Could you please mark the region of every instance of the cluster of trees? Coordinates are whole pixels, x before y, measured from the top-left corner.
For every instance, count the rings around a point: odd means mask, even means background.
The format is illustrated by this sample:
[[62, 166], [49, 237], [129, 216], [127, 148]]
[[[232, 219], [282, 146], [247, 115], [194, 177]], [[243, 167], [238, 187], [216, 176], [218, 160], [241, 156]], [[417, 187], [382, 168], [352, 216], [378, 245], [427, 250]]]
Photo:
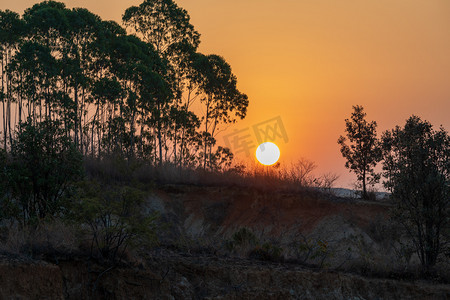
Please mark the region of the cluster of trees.
[[[439, 256], [446, 248], [450, 240], [450, 137], [443, 127], [436, 131], [431, 124], [416, 116], [411, 116], [403, 127], [397, 126], [393, 129], [384, 132], [379, 140], [376, 136], [376, 121], [369, 122], [364, 119], [366, 115], [362, 106], [355, 106], [350, 119], [346, 119], [346, 137], [341, 136], [338, 141], [341, 146], [341, 153], [347, 159], [346, 167], [355, 173], [362, 187], [362, 196], [367, 200], [368, 196], [366, 185], [377, 183], [383, 174], [384, 180], [384, 187], [391, 192], [391, 196], [397, 205], [393, 213], [396, 220], [403, 225], [423, 266], [429, 268], [435, 265]], [[374, 168], [378, 162], [382, 162], [382, 174], [377, 174]]]
[[93, 245], [103, 258], [114, 260], [123, 255], [127, 246], [138, 241], [154, 239], [155, 216], [147, 213], [143, 208], [144, 196], [132, 187], [114, 186], [114, 182], [84, 181], [83, 156], [98, 159], [109, 157], [123, 161], [143, 162], [155, 166], [169, 164], [182, 168], [200, 168], [210, 170], [219, 170], [230, 164], [233, 156], [229, 149], [216, 145], [215, 137], [222, 126], [245, 117], [249, 98], [237, 89], [237, 79], [228, 63], [221, 56], [198, 53], [200, 35], [190, 23], [189, 15], [172, 0], [145, 0], [141, 5], [127, 9], [123, 16], [124, 28], [112, 21], [105, 21], [83, 8], [68, 9], [61, 2], [45, 1], [26, 9], [22, 16], [9, 10], [0, 11], [0, 103], [1, 118], [0, 131], [0, 220], [9, 219], [23, 227], [32, 228], [46, 220], [56, 218], [73, 219], [89, 228]]
[[217, 146], [215, 138], [220, 126], [245, 117], [248, 104], [247, 96], [237, 89], [237, 80], [228, 63], [221, 56], [200, 54], [197, 50], [200, 42], [200, 35], [190, 23], [189, 14], [170, 0], [145, 0], [141, 5], [127, 9], [123, 16], [124, 28], [112, 21], [104, 21], [84, 8], [67, 9], [62, 2], [45, 1], [25, 10], [23, 16], [8, 10], [0, 12], [0, 97], [2, 114], [1, 137], [3, 149], [10, 153], [17, 138], [17, 128], [23, 121], [33, 126], [46, 121], [54, 122], [74, 144], [76, 149], [82, 154], [100, 158], [107, 155], [118, 154], [128, 159], [136, 158], [148, 160], [154, 164], [171, 163], [178, 166], [201, 167], [207, 169], [220, 168], [219, 162], [226, 163], [233, 157], [228, 149]]

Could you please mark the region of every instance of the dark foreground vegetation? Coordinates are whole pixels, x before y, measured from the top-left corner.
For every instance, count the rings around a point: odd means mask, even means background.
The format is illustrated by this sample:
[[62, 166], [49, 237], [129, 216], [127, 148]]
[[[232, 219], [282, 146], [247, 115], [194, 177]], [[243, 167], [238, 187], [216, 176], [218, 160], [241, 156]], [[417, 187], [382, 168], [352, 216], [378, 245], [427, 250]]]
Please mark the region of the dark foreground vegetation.
[[[346, 120], [346, 136], [339, 139], [348, 167], [356, 173], [361, 184], [363, 200], [338, 198], [330, 190], [337, 176], [313, 177], [314, 163], [302, 160], [288, 168], [281, 166], [263, 169], [232, 165], [232, 152], [216, 144], [215, 137], [221, 126], [245, 117], [248, 100], [236, 87], [237, 81], [228, 64], [219, 56], [198, 54], [199, 35], [190, 23], [188, 14], [171, 0], [143, 1], [140, 6], [127, 9], [123, 16], [124, 24], [133, 35], [116, 23], [102, 20], [85, 9], [68, 9], [60, 2], [42, 2], [25, 11], [23, 17], [11, 11], [0, 11], [1, 98], [2, 112], [0, 162], [0, 227], [1, 251], [5, 256], [23, 259], [42, 259], [53, 262], [71, 257], [98, 264], [103, 268], [94, 282], [118, 266], [143, 266], [163, 253], [174, 253], [192, 258], [205, 256], [225, 259], [249, 259], [273, 263], [289, 263], [318, 270], [324, 269], [358, 273], [369, 276], [418, 279], [425, 278], [444, 283], [449, 283], [450, 201], [449, 183], [450, 169], [450, 139], [445, 129], [435, 130], [430, 123], [414, 116], [408, 119], [405, 125], [386, 132], [377, 140], [375, 122], [367, 122], [362, 107], [357, 106], [350, 120]], [[322, 223], [307, 228], [304, 219], [284, 226], [282, 214], [298, 204], [305, 205], [302, 209], [352, 207], [369, 204], [368, 209], [380, 209], [380, 216], [362, 217], [363, 213], [321, 219]], [[257, 221], [270, 215], [270, 224], [255, 226], [246, 223], [226, 224], [228, 209], [240, 197], [250, 204], [240, 211], [258, 210]], [[382, 177], [374, 172], [375, 165], [382, 160], [385, 186], [392, 194], [382, 205], [365, 186], [379, 181]], [[205, 205], [196, 208], [201, 217], [186, 208], [193, 198]], [[199, 201], [201, 195], [210, 193], [211, 188], [218, 188], [220, 193]], [[213, 202], [225, 195], [229, 200]], [[324, 234], [331, 228], [332, 235]]]

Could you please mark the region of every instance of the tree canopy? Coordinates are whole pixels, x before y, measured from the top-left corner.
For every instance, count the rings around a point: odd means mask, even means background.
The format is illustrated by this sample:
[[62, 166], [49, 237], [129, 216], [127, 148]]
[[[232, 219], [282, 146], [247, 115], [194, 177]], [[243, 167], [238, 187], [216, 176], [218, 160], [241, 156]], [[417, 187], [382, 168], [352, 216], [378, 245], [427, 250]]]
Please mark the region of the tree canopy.
[[[239, 91], [236, 86], [237, 80], [229, 65], [222, 57], [215, 55], [204, 55], [196, 51], [201, 37], [191, 23], [188, 13], [171, 0], [146, 0], [138, 6], [128, 8], [123, 15], [125, 29], [113, 21], [104, 21], [98, 16], [83, 8], [68, 9], [63, 2], [44, 1], [25, 10], [23, 16], [10, 11], [0, 11], [0, 65], [1, 90], [0, 97], [3, 121], [0, 126], [3, 149], [9, 153], [17, 136], [17, 126], [30, 117], [34, 125], [47, 120], [58, 121], [65, 136], [71, 139], [81, 154], [100, 158], [109, 155], [120, 155], [130, 159], [142, 158], [154, 164], [172, 163], [178, 166], [213, 167], [212, 159], [221, 153], [229, 153], [229, 149], [225, 151], [215, 141], [216, 128], [221, 124], [233, 122], [238, 118], [244, 118], [248, 104], [247, 96]], [[207, 109], [205, 114], [194, 111], [191, 105], [195, 100]]]
[[397, 205], [396, 217], [404, 226], [413, 242], [414, 248], [424, 267], [429, 268], [435, 265], [436, 261], [444, 246], [442, 240], [445, 230], [449, 231], [450, 205], [450, 137], [444, 129], [434, 130], [430, 123], [422, 120], [416, 116], [411, 116], [403, 127], [397, 126], [393, 130], [384, 132], [382, 137], [383, 153], [384, 158], [383, 165], [384, 174], [386, 178], [385, 186], [392, 191], [392, 196]]

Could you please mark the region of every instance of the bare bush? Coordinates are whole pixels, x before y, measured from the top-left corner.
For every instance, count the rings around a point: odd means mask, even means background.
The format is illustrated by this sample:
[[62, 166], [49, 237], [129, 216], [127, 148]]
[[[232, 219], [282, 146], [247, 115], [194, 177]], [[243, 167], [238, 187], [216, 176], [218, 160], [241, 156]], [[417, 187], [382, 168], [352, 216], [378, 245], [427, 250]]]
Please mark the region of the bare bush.
[[63, 222], [59, 220], [55, 220], [51, 222], [43, 223], [36, 227], [20, 227], [16, 224], [6, 229], [6, 233], [4, 239], [0, 245], [0, 251], [7, 254], [22, 256], [33, 258], [45, 255], [59, 254], [64, 255], [70, 254], [78, 251], [79, 241], [78, 232], [75, 226]]
[[88, 226], [88, 235], [92, 239], [91, 246], [91, 254], [96, 255], [110, 262], [115, 262], [123, 257], [127, 248], [132, 246], [143, 245], [149, 245], [156, 240], [155, 225], [156, 215], [145, 213], [143, 209], [144, 198], [143, 193], [139, 190], [125, 186], [119, 188], [99, 185], [94, 182], [85, 182], [80, 183], [79, 190], [74, 199], [74, 218], [79, 224]]

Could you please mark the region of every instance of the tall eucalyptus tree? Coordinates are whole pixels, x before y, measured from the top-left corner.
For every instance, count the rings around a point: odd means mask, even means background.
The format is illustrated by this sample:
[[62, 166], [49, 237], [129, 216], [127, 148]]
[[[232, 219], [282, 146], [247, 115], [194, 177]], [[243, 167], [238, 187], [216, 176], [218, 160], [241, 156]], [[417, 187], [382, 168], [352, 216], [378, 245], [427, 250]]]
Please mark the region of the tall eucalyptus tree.
[[0, 11], [0, 51], [1, 67], [0, 99], [2, 103], [2, 110], [3, 122], [2, 122], [4, 149], [7, 150], [8, 136], [11, 143], [12, 142], [11, 109], [11, 103], [13, 102], [11, 86], [11, 78], [7, 69], [22, 39], [25, 32], [25, 24], [18, 14], [9, 10], [5, 11]]
[[[169, 71], [166, 76], [172, 84], [173, 96], [165, 102], [159, 101], [154, 118], [156, 123], [159, 153], [159, 163], [162, 163], [163, 157], [163, 145], [167, 147], [167, 142], [163, 137], [173, 136], [175, 149], [174, 152], [176, 161], [176, 151], [178, 135], [174, 132], [170, 133], [164, 132], [164, 122], [170, 120], [170, 114], [174, 114], [174, 109], [181, 110], [181, 100], [184, 90], [183, 82], [186, 78], [182, 71], [180, 60], [183, 56], [178, 55], [181, 48], [177, 46], [183, 44], [187, 44], [190, 48], [197, 49], [200, 42], [200, 35], [190, 23], [190, 18], [186, 10], [181, 8], [172, 0], [146, 0], [138, 6], [134, 6], [127, 9], [122, 17], [125, 25], [140, 36], [147, 42], [153, 45], [161, 57], [169, 62]], [[178, 128], [182, 124], [176, 124], [173, 128]]]
[[[172, 162], [178, 165], [200, 165], [198, 153], [203, 149], [202, 161], [205, 168], [208, 155], [210, 163], [215, 156], [212, 151], [220, 124], [234, 122], [237, 117], [244, 118], [248, 102], [247, 97], [236, 89], [236, 77], [232, 74], [230, 66], [221, 58], [213, 55], [206, 56], [196, 52], [201, 37], [190, 23], [189, 15], [172, 0], [146, 0], [141, 5], [127, 9], [123, 17], [124, 22], [136, 35], [128, 35], [124, 28], [112, 21], [103, 21], [97, 16], [83, 8], [67, 9], [64, 3], [49, 1], [40, 2], [25, 10], [22, 19], [18, 14], [8, 11], [0, 11], [1, 105], [3, 116], [1, 127], [3, 148], [7, 149], [13, 142], [15, 127], [24, 119], [30, 118], [34, 125], [47, 120], [54, 121], [61, 126], [66, 138], [71, 138], [78, 149], [86, 155], [101, 157], [108, 154], [118, 153], [129, 158], [138, 157], [149, 159], [155, 163]], [[207, 114], [200, 119], [192, 105], [195, 100], [206, 109]], [[200, 130], [202, 121], [206, 128]]]
[[232, 73], [230, 65], [221, 57], [217, 55], [210, 55], [206, 56], [199, 53], [195, 65], [198, 74], [197, 78], [200, 87], [201, 99], [205, 113], [202, 118], [204, 126], [203, 134], [203, 168], [207, 168], [208, 164], [210, 164], [212, 159], [212, 148], [215, 144], [215, 137], [219, 129], [219, 124], [227, 124], [236, 122], [237, 118], [243, 119], [246, 115], [248, 103], [248, 97], [237, 89], [237, 81], [236, 76]]

